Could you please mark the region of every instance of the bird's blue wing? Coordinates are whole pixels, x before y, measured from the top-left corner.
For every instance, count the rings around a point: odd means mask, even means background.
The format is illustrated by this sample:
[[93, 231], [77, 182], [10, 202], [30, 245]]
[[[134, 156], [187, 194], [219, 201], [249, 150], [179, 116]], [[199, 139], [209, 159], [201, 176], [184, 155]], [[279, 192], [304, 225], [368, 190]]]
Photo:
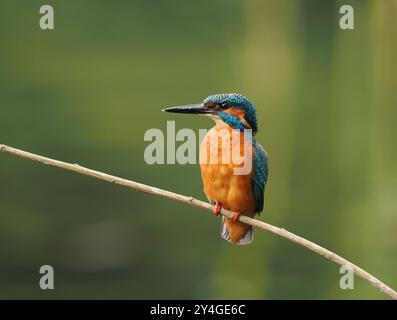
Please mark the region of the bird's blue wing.
[[255, 201], [255, 210], [258, 214], [263, 210], [264, 204], [264, 197], [265, 185], [267, 181], [268, 175], [268, 160], [266, 151], [262, 147], [261, 145], [254, 141], [253, 145], [254, 149], [253, 170], [254, 170], [252, 180], [252, 185]]

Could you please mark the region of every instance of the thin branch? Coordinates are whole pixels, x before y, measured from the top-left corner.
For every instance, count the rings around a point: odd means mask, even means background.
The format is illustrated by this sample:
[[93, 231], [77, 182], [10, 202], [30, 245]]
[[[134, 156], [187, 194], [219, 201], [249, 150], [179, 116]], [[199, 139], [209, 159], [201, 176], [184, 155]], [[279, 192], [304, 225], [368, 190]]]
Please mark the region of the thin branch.
[[[122, 178], [114, 176], [83, 167], [77, 164], [72, 164], [48, 158], [0, 144], [0, 151], [18, 156], [27, 159], [55, 167], [71, 171], [103, 180], [143, 192], [159, 196], [184, 203], [192, 206], [210, 211], [214, 208], [211, 204], [200, 201], [192, 197], [185, 196], [165, 190], [153, 187]], [[353, 271], [356, 275], [367, 281], [373, 286], [394, 300], [397, 300], [397, 292], [361, 268], [329, 250], [286, 230], [258, 220], [245, 216], [240, 216], [239, 221], [275, 234], [288, 240], [304, 247], [342, 266], [346, 267]], [[234, 215], [229, 211], [222, 209], [221, 214], [226, 217], [230, 218]]]

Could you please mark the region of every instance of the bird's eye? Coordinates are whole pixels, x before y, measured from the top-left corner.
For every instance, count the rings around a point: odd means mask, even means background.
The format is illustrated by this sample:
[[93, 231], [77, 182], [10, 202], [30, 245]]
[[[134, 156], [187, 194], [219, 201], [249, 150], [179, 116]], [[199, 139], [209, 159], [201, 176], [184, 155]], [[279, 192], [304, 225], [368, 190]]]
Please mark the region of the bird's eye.
[[226, 102], [223, 103], [219, 105], [220, 109], [228, 109], [230, 107], [228, 103]]

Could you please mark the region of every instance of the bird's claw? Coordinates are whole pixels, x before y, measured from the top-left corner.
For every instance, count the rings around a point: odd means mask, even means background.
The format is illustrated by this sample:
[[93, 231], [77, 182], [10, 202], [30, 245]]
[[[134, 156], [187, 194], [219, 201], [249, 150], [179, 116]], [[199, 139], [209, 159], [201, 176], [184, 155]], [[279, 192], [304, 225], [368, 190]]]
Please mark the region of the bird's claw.
[[221, 207], [220, 203], [216, 202], [213, 212], [215, 216], [218, 216], [220, 213], [222, 209], [222, 205]]
[[238, 221], [238, 219], [241, 214], [240, 212], [233, 212], [232, 222], [233, 221], [234, 222]]

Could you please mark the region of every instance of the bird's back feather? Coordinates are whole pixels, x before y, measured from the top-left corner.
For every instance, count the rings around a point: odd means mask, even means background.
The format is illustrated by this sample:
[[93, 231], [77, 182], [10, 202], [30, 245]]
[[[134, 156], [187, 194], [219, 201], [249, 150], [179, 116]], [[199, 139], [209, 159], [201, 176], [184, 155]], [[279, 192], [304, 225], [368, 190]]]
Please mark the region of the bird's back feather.
[[264, 195], [265, 185], [267, 181], [268, 175], [268, 159], [267, 154], [261, 145], [254, 140], [253, 143], [254, 150], [253, 169], [254, 171], [252, 177], [252, 187], [254, 195], [255, 201], [255, 212], [259, 213], [263, 210], [264, 204]]

